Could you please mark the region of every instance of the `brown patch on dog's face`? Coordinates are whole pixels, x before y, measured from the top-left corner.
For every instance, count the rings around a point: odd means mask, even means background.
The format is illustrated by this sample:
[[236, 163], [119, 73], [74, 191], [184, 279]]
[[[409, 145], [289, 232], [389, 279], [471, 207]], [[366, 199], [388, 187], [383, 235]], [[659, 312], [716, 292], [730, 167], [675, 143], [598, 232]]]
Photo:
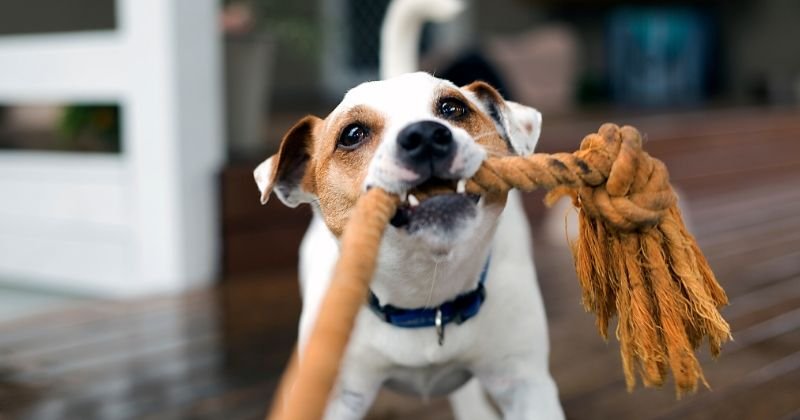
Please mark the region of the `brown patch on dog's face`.
[[[335, 118], [318, 125], [315, 135], [314, 155], [315, 165], [313, 166], [316, 191], [321, 212], [326, 224], [337, 237], [341, 234], [352, 209], [362, 193], [362, 186], [370, 162], [381, 140], [385, 126], [385, 117], [379, 112], [367, 106], [359, 105], [343, 113], [329, 118]], [[356, 147], [349, 149], [338, 143], [345, 130], [351, 129], [356, 126], [360, 127], [367, 132], [361, 143]]]
[[[468, 132], [476, 142], [486, 149], [488, 156], [508, 156], [514, 154], [509, 143], [498, 130], [494, 120], [471, 101], [465, 97], [463, 93], [456, 89], [450, 88], [444, 88], [437, 96], [433, 104], [433, 113]], [[500, 103], [504, 100], [495, 89], [483, 82], [475, 82], [462, 88], [472, 92], [480, 99]], [[441, 106], [448, 100], [454, 100], [466, 107], [466, 111], [462, 117], [450, 119], [446, 118], [442, 115]], [[491, 194], [484, 197], [488, 205], [505, 205], [507, 198], [507, 194]]]
[[[444, 88], [436, 95], [433, 105], [433, 114], [444, 119], [452, 124], [461, 128], [468, 132], [476, 142], [485, 148], [489, 156], [505, 156], [513, 154], [508, 143], [497, 130], [497, 127], [491, 117], [478, 108], [457, 89], [449, 88]], [[450, 100], [465, 107], [467, 112], [457, 118], [449, 118], [442, 113], [442, 107], [450, 105]], [[463, 88], [471, 91], [476, 85], [482, 87], [487, 84], [480, 82], [476, 82]], [[500, 100], [502, 100], [494, 89], [489, 87]]]

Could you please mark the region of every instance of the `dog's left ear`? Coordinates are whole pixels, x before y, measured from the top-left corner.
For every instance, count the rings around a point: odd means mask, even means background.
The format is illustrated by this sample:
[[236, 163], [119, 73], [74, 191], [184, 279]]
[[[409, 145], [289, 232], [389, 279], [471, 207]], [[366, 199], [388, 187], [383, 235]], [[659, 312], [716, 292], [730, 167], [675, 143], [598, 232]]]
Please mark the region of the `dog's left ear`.
[[511, 101], [506, 101], [495, 88], [484, 82], [478, 81], [468, 85], [463, 88], [484, 112], [491, 117], [500, 133], [509, 143], [515, 152], [519, 155], [525, 155], [532, 154], [538, 141], [541, 132], [542, 118], [541, 113], [534, 108], [525, 106]]

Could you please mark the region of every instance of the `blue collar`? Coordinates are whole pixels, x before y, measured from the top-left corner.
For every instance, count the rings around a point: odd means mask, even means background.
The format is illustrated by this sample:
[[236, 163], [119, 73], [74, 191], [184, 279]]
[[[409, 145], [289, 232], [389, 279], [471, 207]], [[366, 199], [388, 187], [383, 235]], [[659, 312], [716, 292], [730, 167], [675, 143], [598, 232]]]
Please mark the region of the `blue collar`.
[[395, 326], [403, 328], [413, 328], [436, 327], [439, 335], [440, 345], [443, 341], [445, 325], [453, 322], [460, 324], [473, 317], [478, 313], [482, 304], [486, 298], [485, 284], [489, 266], [490, 258], [487, 259], [480, 276], [477, 288], [469, 292], [460, 295], [451, 300], [445, 302], [437, 307], [429, 308], [424, 307], [411, 309], [398, 308], [391, 305], [381, 305], [376, 295], [370, 290], [368, 304], [373, 313], [386, 322]]

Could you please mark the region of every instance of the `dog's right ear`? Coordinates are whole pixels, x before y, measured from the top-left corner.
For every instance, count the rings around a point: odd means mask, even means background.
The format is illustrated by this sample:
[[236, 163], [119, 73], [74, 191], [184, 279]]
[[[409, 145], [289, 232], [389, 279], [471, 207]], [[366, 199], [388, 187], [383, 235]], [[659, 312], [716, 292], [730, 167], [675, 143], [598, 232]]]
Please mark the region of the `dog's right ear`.
[[542, 119], [540, 112], [536, 109], [513, 102], [504, 100], [498, 91], [485, 82], [478, 81], [464, 87], [463, 89], [471, 93], [486, 113], [491, 117], [502, 136], [507, 140], [514, 152], [523, 156], [533, 153], [541, 131]]
[[309, 115], [297, 122], [287, 133], [284, 137], [277, 153], [264, 161], [254, 171], [254, 178], [261, 194], [261, 203], [266, 204], [273, 191], [283, 203], [291, 208], [303, 203], [311, 202], [315, 196], [313, 179], [305, 176], [309, 172], [311, 161], [311, 152], [315, 127], [321, 122], [320, 118]]

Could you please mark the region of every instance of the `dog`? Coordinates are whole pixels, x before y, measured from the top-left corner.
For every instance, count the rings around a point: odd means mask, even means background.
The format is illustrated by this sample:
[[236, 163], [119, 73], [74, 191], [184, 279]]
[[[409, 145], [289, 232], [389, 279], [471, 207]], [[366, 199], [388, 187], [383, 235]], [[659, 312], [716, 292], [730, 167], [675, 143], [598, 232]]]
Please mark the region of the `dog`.
[[492, 397], [506, 419], [563, 419], [556, 386], [548, 370], [549, 344], [544, 310], [533, 263], [529, 227], [517, 193], [478, 196], [466, 193], [465, 184], [487, 157], [531, 154], [541, 131], [541, 114], [534, 109], [506, 100], [491, 86], [480, 81], [461, 87], [420, 71], [360, 85], [350, 90], [326, 118], [307, 116], [294, 125], [284, 137], [277, 153], [260, 164], [253, 172], [264, 204], [273, 193], [289, 207], [310, 203], [314, 216], [300, 248], [300, 278], [303, 301], [298, 346], [304, 348], [339, 254], [338, 241], [359, 196], [368, 188], [379, 187], [405, 198], [384, 233], [369, 299], [360, 311], [324, 418], [334, 420], [363, 418], [382, 385], [421, 396], [449, 395], [457, 419], [498, 418], [484, 392]]

